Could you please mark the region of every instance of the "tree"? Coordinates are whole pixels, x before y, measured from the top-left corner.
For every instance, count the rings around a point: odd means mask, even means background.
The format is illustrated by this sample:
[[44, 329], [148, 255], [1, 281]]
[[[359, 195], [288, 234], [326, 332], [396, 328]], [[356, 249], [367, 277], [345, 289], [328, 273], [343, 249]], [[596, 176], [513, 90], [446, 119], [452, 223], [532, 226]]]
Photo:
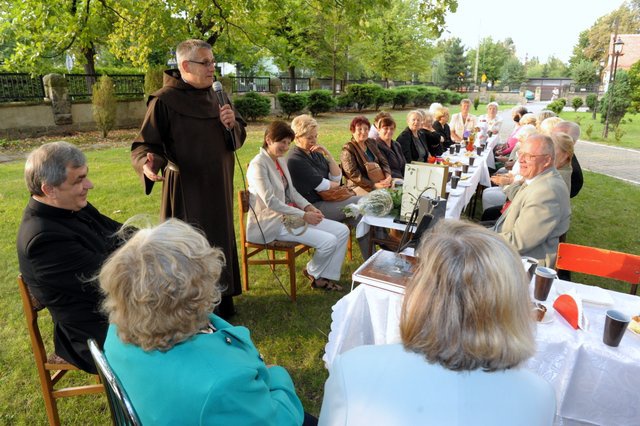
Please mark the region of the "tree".
[[452, 38], [445, 43], [444, 58], [445, 75], [443, 77], [443, 82], [442, 87], [446, 89], [458, 89], [466, 80], [468, 68], [465, 52], [465, 48], [459, 38]]
[[582, 60], [574, 66], [571, 72], [571, 76], [575, 83], [579, 85], [584, 86], [590, 85], [598, 81], [598, 66], [594, 62], [586, 60]]
[[[361, 53], [370, 75], [376, 75], [387, 81], [395, 76], [407, 80], [412, 78], [416, 70], [428, 67], [429, 61], [434, 54], [433, 50], [427, 42], [428, 36], [424, 25], [414, 25], [421, 18], [415, 12], [417, 8], [415, 0], [395, 0], [391, 7], [372, 17], [367, 27], [366, 38], [367, 44], [362, 44], [364, 48]], [[404, 60], [408, 57], [412, 57], [411, 61]]]
[[[601, 119], [603, 123], [604, 123], [609, 113], [609, 123], [615, 127], [617, 127], [624, 116], [628, 108], [631, 104], [631, 87], [629, 83], [629, 77], [627, 72], [623, 70], [618, 70], [616, 74], [616, 78], [613, 86], [610, 84], [608, 89], [601, 101], [600, 111], [602, 112]], [[609, 110], [609, 102], [611, 102], [611, 106]]]
[[[348, 73], [358, 73], [362, 68], [362, 63], [357, 53], [366, 33], [366, 28], [360, 25], [362, 17], [366, 10], [381, 5], [381, 0], [367, 0], [363, 1], [353, 0], [334, 1], [316, 0], [313, 8], [315, 12], [314, 21], [322, 23], [322, 27], [317, 31], [318, 45], [318, 51], [313, 55], [314, 59], [313, 67], [319, 75], [330, 75], [332, 79], [333, 95], [337, 90], [337, 81], [339, 76], [344, 76], [346, 81]], [[330, 61], [326, 59], [327, 51], [330, 57]]]
[[628, 72], [629, 83], [631, 92], [631, 103], [630, 107], [631, 111], [636, 112], [640, 112], [640, 60], [631, 66]]
[[509, 86], [511, 89], [515, 88], [519, 88], [520, 84], [526, 80], [525, 72], [524, 67], [516, 57], [512, 57], [505, 63], [502, 69], [500, 83], [503, 85]]
[[573, 55], [569, 62], [576, 65], [581, 59], [585, 59], [593, 61], [598, 64], [601, 61], [607, 61], [611, 35], [614, 31], [616, 18], [618, 22], [618, 33], [630, 33], [634, 34], [640, 32], [640, 2], [636, 0], [623, 3], [619, 8], [608, 14], [597, 19], [595, 23], [586, 31], [586, 34], [581, 33], [578, 42], [574, 48]]
[[545, 64], [548, 66], [548, 75], [545, 77], [555, 78], [562, 77], [566, 77], [570, 74], [568, 68], [563, 61], [558, 58], [554, 56], [550, 56]]
[[[501, 42], [494, 42], [490, 36], [481, 40], [478, 47], [479, 55], [478, 76], [486, 75], [487, 81], [494, 85], [496, 81], [500, 78], [501, 69], [505, 62], [511, 57], [515, 57], [515, 47], [512, 40], [509, 38]], [[476, 49], [471, 49], [467, 54], [468, 61], [475, 62], [476, 53]]]
[[61, 62], [65, 54], [71, 54], [79, 58], [83, 65], [86, 74], [95, 74], [95, 57], [100, 46], [106, 45], [111, 28], [119, 18], [118, 12], [104, 1], [78, 0], [49, 0], [45, 2], [34, 0], [3, 2], [3, 20], [0, 33], [7, 34], [5, 27], [10, 26], [10, 34], [14, 45], [6, 62], [9, 69], [19, 71], [35, 71], [57, 58]]

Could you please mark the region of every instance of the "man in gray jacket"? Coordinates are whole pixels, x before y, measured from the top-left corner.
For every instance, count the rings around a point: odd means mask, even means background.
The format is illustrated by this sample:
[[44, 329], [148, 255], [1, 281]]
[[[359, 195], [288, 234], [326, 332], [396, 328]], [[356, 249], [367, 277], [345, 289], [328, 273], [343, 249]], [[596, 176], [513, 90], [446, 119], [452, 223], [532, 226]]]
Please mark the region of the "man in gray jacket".
[[542, 266], [555, 267], [559, 237], [568, 231], [571, 213], [568, 188], [554, 166], [555, 158], [553, 141], [549, 137], [539, 134], [532, 134], [522, 145], [519, 152], [520, 174], [525, 178], [512, 202], [495, 224], [494, 230], [499, 233], [523, 256], [530, 256], [537, 259]]

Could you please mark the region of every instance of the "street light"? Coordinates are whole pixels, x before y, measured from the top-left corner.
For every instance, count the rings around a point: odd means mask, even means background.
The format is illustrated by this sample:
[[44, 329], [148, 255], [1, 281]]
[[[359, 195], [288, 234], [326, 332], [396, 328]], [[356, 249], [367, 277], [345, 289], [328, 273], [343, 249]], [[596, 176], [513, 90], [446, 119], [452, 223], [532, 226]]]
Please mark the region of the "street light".
[[602, 74], [604, 70], [605, 66], [605, 62], [606, 61], [602, 60], [599, 63], [599, 68], [596, 72], [598, 82], [596, 85], [596, 100], [592, 113], [592, 119], [596, 121], [596, 117], [599, 101], [598, 97], [600, 90], [600, 85], [603, 78]]
[[617, 70], [618, 58], [622, 55], [622, 51], [624, 44], [621, 38], [618, 36], [616, 41], [613, 44], [613, 57], [611, 66], [610, 77], [610, 86], [607, 91], [609, 94], [608, 99], [607, 114], [603, 133], [603, 137], [605, 140], [608, 136], [608, 131], [610, 114], [614, 87], [615, 83], [615, 79]]

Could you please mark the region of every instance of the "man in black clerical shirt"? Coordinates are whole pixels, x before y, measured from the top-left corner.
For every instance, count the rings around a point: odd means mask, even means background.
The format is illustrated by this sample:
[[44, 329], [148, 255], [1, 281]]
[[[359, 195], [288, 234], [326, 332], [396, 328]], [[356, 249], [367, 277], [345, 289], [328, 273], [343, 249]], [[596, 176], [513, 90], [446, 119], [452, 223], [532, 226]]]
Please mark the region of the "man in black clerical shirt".
[[89, 338], [95, 339], [101, 346], [105, 338], [108, 324], [107, 319], [100, 311], [101, 295], [96, 282], [92, 280], [105, 260], [122, 242], [116, 234], [122, 225], [101, 214], [87, 200], [88, 191], [94, 187], [89, 178], [85, 155], [74, 145], [64, 142], [55, 142], [44, 145], [30, 153], [25, 166], [25, 180], [31, 196], [24, 212], [17, 239], [17, 247], [20, 271], [33, 296], [50, 311], [54, 324], [54, 341], [56, 354], [77, 367], [88, 372], [95, 373], [96, 369], [86, 343]]

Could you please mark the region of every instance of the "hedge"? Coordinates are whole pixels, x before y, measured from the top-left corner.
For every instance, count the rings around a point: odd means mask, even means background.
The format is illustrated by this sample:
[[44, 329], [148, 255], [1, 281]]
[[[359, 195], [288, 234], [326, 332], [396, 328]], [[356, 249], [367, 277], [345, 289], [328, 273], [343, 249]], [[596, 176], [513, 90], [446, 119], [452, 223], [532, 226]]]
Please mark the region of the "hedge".
[[242, 96], [238, 96], [234, 97], [234, 104], [236, 109], [245, 120], [254, 121], [258, 118], [268, 116], [271, 111], [271, 102], [269, 98], [256, 92], [250, 92]]

